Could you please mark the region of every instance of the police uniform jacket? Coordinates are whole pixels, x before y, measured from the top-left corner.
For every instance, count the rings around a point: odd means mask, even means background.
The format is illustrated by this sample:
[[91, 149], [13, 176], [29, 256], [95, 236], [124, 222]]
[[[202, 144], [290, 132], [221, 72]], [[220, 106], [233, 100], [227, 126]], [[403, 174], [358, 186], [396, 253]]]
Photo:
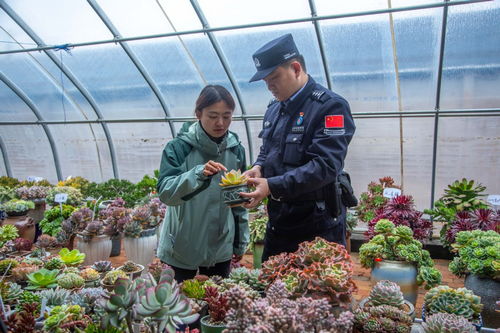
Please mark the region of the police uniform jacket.
[[285, 231], [299, 234], [312, 233], [332, 227], [337, 223], [325, 205], [326, 189], [334, 183], [343, 166], [349, 143], [355, 131], [355, 127], [348, 103], [344, 98], [320, 85], [310, 77], [301, 92], [288, 102], [271, 101], [264, 116], [263, 129], [259, 135], [263, 141], [256, 164], [261, 166], [263, 177], [267, 178], [272, 198], [268, 207], [270, 226], [273, 231]]

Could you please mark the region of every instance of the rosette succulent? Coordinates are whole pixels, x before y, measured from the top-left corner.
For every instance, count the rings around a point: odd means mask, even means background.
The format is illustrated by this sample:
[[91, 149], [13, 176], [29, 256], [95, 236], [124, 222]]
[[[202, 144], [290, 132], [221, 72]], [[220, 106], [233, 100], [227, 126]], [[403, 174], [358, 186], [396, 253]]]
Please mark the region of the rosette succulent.
[[94, 281], [99, 279], [100, 278], [100, 274], [95, 269], [91, 268], [85, 268], [80, 272], [80, 276], [86, 281]]
[[79, 206], [83, 201], [83, 197], [80, 190], [69, 186], [59, 186], [51, 188], [48, 192], [46, 199], [47, 203], [53, 206], [58, 204], [54, 202], [55, 196], [57, 194], [64, 193], [68, 195], [67, 202], [66, 200], [65, 204], [73, 206]]
[[80, 288], [84, 286], [85, 282], [85, 280], [79, 275], [75, 273], [65, 273], [58, 277], [57, 282], [60, 287], [65, 289], [69, 289]]
[[247, 183], [248, 177], [242, 175], [241, 171], [239, 170], [232, 170], [228, 172], [223, 173], [225, 174], [221, 177], [221, 182], [219, 185], [223, 187], [227, 186], [231, 186], [243, 184]]
[[28, 290], [34, 290], [48, 288], [53, 288], [57, 286], [57, 275], [59, 274], [59, 270], [48, 270], [44, 268], [27, 275], [28, 285], [26, 288]]
[[0, 210], [6, 211], [8, 213], [6, 214], [13, 213], [20, 213], [18, 214], [24, 213], [31, 209], [35, 209], [35, 205], [32, 201], [28, 201], [16, 199], [13, 199], [1, 204], [0, 205]]
[[96, 261], [91, 267], [100, 273], [105, 273], [111, 270], [112, 270], [112, 263], [109, 261]]
[[354, 326], [360, 331], [366, 333], [372, 332], [381, 333], [392, 333], [396, 332], [401, 333], [408, 333], [411, 331], [412, 321], [411, 317], [398, 308], [387, 305], [382, 305], [380, 306], [368, 307], [363, 309], [359, 309], [354, 312]]
[[64, 248], [60, 250], [58, 254], [65, 265], [72, 266], [76, 266], [84, 262], [85, 256], [87, 256], [83, 253], [82, 253], [77, 249], [70, 250], [66, 248]]
[[412, 230], [406, 226], [401, 226], [395, 227], [394, 223], [386, 219], [382, 219], [374, 226], [375, 235], [371, 240], [360, 247], [359, 256], [361, 265], [366, 268], [373, 268], [375, 264], [375, 260], [381, 260], [385, 259], [389, 260], [404, 261], [415, 264], [418, 270], [417, 281], [420, 284], [425, 283], [425, 287], [429, 289], [441, 282], [441, 273], [436, 269], [428, 251], [423, 249], [422, 243], [414, 239]]
[[471, 291], [465, 288], [461, 288], [455, 289], [448, 286], [439, 286], [431, 289], [424, 297], [424, 307], [426, 314], [431, 315], [437, 313], [449, 313], [461, 316], [470, 321], [474, 321], [478, 319], [479, 315], [482, 310], [481, 298], [477, 296]]
[[476, 328], [468, 320], [461, 316], [458, 316], [454, 314], [444, 313], [437, 313], [430, 316], [425, 320], [427, 321], [422, 324], [425, 333], [476, 333]]
[[102, 281], [103, 281], [104, 284], [109, 285], [114, 285], [118, 278], [121, 278], [128, 279], [128, 276], [124, 271], [116, 269], [108, 272], [106, 274]]
[[383, 280], [374, 285], [370, 293], [369, 297], [366, 305], [374, 306], [383, 305], [389, 305], [394, 307], [399, 308], [403, 305], [404, 301], [403, 294], [400, 287], [397, 283], [387, 280]]
[[356, 208], [357, 216], [358, 214], [359, 219], [365, 222], [369, 222], [376, 217], [376, 211], [384, 206], [388, 200], [388, 199], [383, 196], [383, 192], [385, 188], [401, 188], [394, 183], [394, 179], [390, 177], [384, 177], [379, 179], [379, 183], [374, 182], [370, 182], [368, 186], [368, 191], [361, 194], [359, 204]]

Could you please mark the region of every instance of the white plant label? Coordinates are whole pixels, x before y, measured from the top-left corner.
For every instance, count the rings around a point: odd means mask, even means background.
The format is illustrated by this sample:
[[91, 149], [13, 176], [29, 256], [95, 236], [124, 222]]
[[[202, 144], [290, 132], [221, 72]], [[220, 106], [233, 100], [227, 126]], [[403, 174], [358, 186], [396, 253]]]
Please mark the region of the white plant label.
[[401, 190], [396, 188], [385, 188], [383, 192], [383, 196], [387, 198], [391, 199], [397, 196], [400, 196], [401, 194]]
[[500, 195], [490, 195], [487, 197], [487, 201], [492, 205], [496, 206], [500, 206]]
[[63, 203], [66, 202], [68, 198], [68, 194], [66, 193], [59, 193], [55, 195], [54, 201], [59, 203]]
[[27, 179], [27, 181], [32, 182], [38, 182], [44, 180], [44, 178], [42, 177], [32, 176], [28, 176]]

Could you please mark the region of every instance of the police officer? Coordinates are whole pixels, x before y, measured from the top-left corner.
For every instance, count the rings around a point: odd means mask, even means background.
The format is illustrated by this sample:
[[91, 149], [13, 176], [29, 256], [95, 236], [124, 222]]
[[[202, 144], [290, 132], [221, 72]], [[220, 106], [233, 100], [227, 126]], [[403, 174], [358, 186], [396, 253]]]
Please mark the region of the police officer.
[[249, 208], [256, 207], [264, 197], [269, 197], [268, 208], [269, 221], [266, 232], [263, 261], [276, 254], [296, 251], [300, 242], [312, 240], [317, 236], [345, 245], [345, 208], [339, 202], [338, 177], [343, 168], [348, 146], [355, 131], [355, 127], [348, 103], [345, 99], [315, 82], [307, 73], [304, 58], [299, 52], [290, 33], [266, 43], [252, 55], [257, 71], [250, 81], [264, 80], [268, 89], [275, 97], [270, 103], [264, 117], [263, 128], [259, 136], [263, 141], [257, 161], [245, 174], [250, 177], [249, 184], [256, 186], [252, 193], [240, 193], [251, 200], [244, 207]]

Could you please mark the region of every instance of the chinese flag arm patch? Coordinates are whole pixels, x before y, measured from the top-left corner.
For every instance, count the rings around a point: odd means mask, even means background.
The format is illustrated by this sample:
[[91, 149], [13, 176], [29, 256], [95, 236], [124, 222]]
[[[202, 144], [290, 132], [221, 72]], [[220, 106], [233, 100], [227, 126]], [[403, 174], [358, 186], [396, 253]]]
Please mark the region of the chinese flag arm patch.
[[344, 116], [342, 115], [327, 115], [329, 116], [325, 116], [325, 128], [344, 128]]

